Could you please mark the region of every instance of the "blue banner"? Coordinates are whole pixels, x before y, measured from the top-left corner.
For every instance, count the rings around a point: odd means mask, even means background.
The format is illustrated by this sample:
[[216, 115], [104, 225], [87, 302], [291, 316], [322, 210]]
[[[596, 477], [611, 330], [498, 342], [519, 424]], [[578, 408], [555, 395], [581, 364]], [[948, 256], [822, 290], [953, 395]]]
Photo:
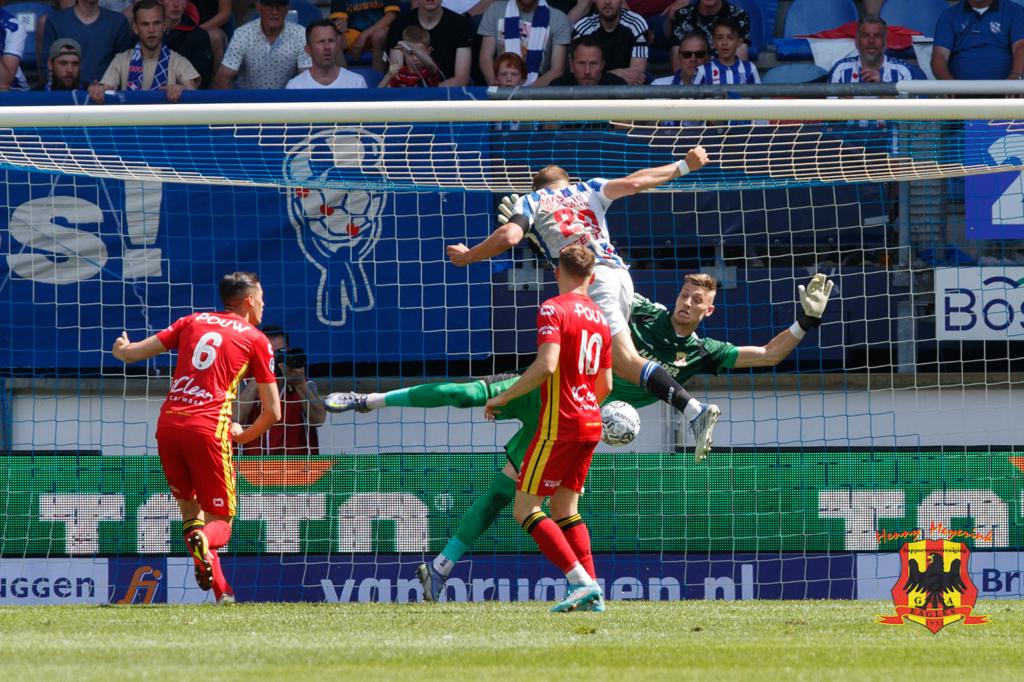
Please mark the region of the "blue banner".
[[[1024, 239], [1024, 173], [1017, 172], [968, 176], [965, 181], [965, 201], [966, 235], [967, 239]], [[1024, 160], [1024, 133], [1019, 132], [1019, 126], [997, 121], [971, 121], [966, 123], [964, 156], [967, 164], [985, 165], [1010, 163], [1019, 164]]]
[[[485, 192], [410, 194], [389, 192], [182, 185], [9, 172], [4, 172], [7, 210], [0, 215], [0, 327], [22, 333], [4, 334], [0, 344], [0, 368], [79, 369], [116, 365], [108, 350], [123, 328], [136, 340], [158, 331], [180, 316], [199, 310], [220, 309], [216, 286], [223, 273], [249, 269], [260, 274], [268, 301], [263, 323], [283, 325], [291, 334], [291, 345], [307, 349], [311, 362], [407, 360], [484, 357], [491, 353], [490, 286], [489, 268], [455, 268], [446, 263], [444, 245], [457, 241], [477, 242], [492, 230], [492, 196]], [[284, 161], [297, 183], [317, 174], [331, 172], [348, 162], [338, 155], [322, 162], [318, 140], [295, 146]], [[332, 145], [347, 144], [350, 153], [358, 155], [370, 144], [356, 132], [335, 133]]]

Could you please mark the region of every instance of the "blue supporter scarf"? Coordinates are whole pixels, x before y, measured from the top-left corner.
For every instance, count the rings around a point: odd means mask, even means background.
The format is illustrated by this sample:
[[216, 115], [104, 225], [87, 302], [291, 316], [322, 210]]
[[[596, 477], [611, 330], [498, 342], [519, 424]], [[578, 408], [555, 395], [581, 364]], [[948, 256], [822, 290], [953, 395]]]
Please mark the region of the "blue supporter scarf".
[[[551, 14], [546, 0], [539, 0], [534, 12], [527, 41], [527, 52], [525, 58], [525, 62], [527, 73], [526, 86], [536, 80], [539, 75], [548, 38]], [[521, 54], [520, 42], [521, 38], [519, 9], [514, 0], [508, 0], [504, 17], [502, 36], [503, 41], [502, 48], [498, 53], [509, 52]]]
[[[142, 90], [144, 67], [140, 44], [137, 43], [132, 53], [128, 70], [127, 90], [132, 91]], [[160, 55], [149, 90], [157, 90], [166, 87], [168, 76], [168, 68], [171, 50], [165, 45], [161, 45]]]

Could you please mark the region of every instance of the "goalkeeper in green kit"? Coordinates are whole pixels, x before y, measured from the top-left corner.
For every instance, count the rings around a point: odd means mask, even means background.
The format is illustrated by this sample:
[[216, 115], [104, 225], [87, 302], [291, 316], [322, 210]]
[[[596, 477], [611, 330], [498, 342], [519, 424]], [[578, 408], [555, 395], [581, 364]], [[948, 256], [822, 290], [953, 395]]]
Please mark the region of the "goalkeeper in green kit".
[[[695, 331], [702, 319], [713, 313], [717, 282], [707, 274], [687, 274], [672, 311], [639, 295], [635, 295], [629, 325], [634, 344], [642, 356], [656, 361], [681, 384], [699, 373], [717, 373], [724, 369], [776, 366], [793, 351], [807, 332], [819, 325], [834, 284], [819, 272], [807, 286], [798, 286], [802, 312], [794, 323], [763, 346], [735, 346], [730, 343], [698, 337]], [[437, 601], [453, 566], [513, 500], [519, 467], [539, 420], [540, 393], [535, 391], [504, 405], [498, 419], [518, 419], [523, 425], [505, 446], [508, 462], [463, 516], [455, 533], [441, 553], [429, 563], [421, 564], [417, 571], [427, 601]], [[333, 393], [324, 400], [326, 410], [333, 412], [357, 411], [364, 412], [385, 407], [483, 407], [489, 399], [500, 394], [519, 378], [515, 375], [500, 375], [466, 383], [432, 383], [381, 393]], [[657, 402], [658, 398], [637, 385], [616, 380], [606, 402], [620, 400], [639, 408]]]

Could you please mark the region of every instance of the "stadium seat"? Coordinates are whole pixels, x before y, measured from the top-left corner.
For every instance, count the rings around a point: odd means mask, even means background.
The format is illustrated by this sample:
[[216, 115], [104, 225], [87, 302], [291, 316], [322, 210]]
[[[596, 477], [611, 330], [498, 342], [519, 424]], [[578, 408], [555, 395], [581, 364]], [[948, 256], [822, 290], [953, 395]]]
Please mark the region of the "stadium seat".
[[945, 0], [887, 0], [881, 11], [881, 17], [890, 25], [896, 25], [917, 30], [927, 36], [933, 36], [938, 19], [941, 14], [948, 6]]
[[766, 38], [763, 13], [761, 5], [759, 0], [732, 0], [732, 3], [744, 10], [748, 13], [750, 21], [750, 31], [751, 45], [749, 51], [749, 57], [750, 61], [756, 61], [758, 54], [763, 49], [766, 42]]
[[314, 21], [324, 18], [324, 15], [320, 7], [308, 0], [290, 0], [290, 8], [289, 15], [292, 11], [296, 11], [297, 23], [305, 28]]
[[828, 72], [815, 64], [795, 63], [793, 64], [780, 64], [768, 70], [762, 77], [762, 82], [768, 84], [795, 84], [821, 82], [826, 80]]
[[51, 6], [35, 2], [21, 2], [4, 5], [4, 9], [12, 15], [26, 30], [25, 48], [22, 57], [22, 69], [33, 68], [37, 66], [36, 46], [36, 26], [40, 16], [48, 15], [55, 9]]
[[786, 14], [784, 26], [784, 37], [808, 35], [834, 28], [851, 21], [855, 21], [859, 18], [857, 9], [852, 0], [794, 0]]

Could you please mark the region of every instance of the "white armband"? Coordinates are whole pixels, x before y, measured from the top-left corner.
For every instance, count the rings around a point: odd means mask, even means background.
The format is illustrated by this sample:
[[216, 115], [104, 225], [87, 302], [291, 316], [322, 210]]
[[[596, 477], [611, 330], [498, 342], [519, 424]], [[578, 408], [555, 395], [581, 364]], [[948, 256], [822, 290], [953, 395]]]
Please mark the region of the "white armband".
[[805, 337], [806, 331], [802, 328], [798, 322], [794, 322], [789, 328], [788, 330], [796, 339], [801, 340]]
[[691, 171], [685, 160], [685, 159], [674, 162], [680, 172], [680, 176], [685, 176]]

